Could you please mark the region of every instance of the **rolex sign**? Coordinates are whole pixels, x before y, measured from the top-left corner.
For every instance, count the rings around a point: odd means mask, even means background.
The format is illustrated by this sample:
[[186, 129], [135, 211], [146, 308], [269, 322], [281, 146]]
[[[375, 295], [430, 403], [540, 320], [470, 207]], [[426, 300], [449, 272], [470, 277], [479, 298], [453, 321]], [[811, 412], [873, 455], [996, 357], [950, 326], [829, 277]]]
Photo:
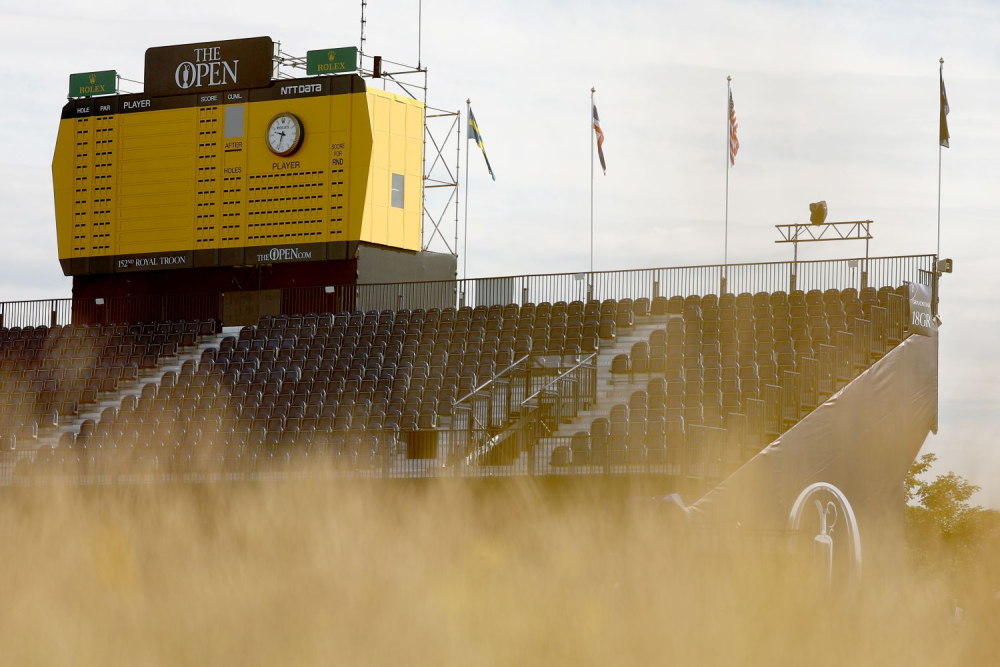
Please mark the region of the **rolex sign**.
[[113, 94], [117, 92], [117, 72], [112, 70], [94, 72], [70, 74], [69, 97], [87, 97]]
[[270, 84], [272, 75], [273, 41], [268, 37], [253, 38], [151, 48], [147, 49], [145, 59], [145, 94], [160, 96], [265, 87]]
[[307, 52], [307, 74], [311, 76], [326, 74], [340, 74], [353, 72], [357, 71], [357, 47], [343, 47], [334, 49], [311, 50]]

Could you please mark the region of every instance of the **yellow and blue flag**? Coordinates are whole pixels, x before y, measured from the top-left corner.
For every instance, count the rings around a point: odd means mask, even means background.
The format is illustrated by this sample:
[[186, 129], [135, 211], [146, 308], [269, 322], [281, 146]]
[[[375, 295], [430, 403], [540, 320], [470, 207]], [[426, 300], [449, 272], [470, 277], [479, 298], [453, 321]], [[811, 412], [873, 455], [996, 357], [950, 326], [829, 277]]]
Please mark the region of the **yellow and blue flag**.
[[490, 176], [495, 181], [495, 176], [490, 164], [478, 126], [470, 105], [468, 109], [468, 138], [473, 139], [482, 151]]

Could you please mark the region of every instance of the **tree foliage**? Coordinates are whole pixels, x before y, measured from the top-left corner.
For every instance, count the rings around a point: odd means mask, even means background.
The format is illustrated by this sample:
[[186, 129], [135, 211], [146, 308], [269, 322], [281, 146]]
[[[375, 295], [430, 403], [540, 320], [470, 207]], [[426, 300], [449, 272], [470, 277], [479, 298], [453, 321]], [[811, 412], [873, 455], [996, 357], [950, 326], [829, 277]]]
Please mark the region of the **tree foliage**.
[[940, 568], [953, 577], [960, 577], [976, 569], [978, 564], [996, 555], [1000, 546], [1000, 513], [974, 505], [969, 501], [980, 488], [952, 472], [928, 480], [923, 478], [936, 460], [936, 455], [928, 453], [913, 462], [905, 480], [907, 547], [919, 568]]

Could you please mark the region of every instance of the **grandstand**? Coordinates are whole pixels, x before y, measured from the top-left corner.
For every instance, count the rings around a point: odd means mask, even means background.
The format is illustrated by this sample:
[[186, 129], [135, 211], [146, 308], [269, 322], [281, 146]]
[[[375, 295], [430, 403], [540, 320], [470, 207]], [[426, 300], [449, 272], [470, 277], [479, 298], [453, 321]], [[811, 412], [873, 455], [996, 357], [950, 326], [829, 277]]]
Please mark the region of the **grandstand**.
[[[68, 303], [3, 303], [0, 360], [3, 377], [2, 483], [6, 485], [172, 483], [318, 478], [515, 477], [651, 478], [695, 501], [800, 423], [823, 418], [817, 410], [879, 366], [910, 338], [906, 283], [932, 279], [933, 256], [676, 268], [587, 274], [573, 274], [358, 286], [353, 310], [262, 316], [255, 326], [231, 327], [219, 320], [75, 324]], [[723, 270], [738, 292], [717, 294]], [[793, 274], [802, 289], [784, 291]], [[913, 453], [886, 452], [909, 463]], [[290, 289], [284, 298], [292, 305], [300, 297]], [[880, 289], [861, 285], [873, 277]]]

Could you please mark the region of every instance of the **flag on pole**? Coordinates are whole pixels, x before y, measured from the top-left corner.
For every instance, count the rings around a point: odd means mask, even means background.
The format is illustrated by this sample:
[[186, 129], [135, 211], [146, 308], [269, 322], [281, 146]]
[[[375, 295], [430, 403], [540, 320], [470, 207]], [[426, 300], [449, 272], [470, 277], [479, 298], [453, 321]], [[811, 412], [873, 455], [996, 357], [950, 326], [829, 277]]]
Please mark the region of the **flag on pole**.
[[593, 127], [597, 137], [597, 147], [599, 159], [604, 173], [606, 176], [606, 164], [603, 152], [604, 134], [600, 122], [597, 109], [595, 104], [592, 105]]
[[940, 146], [945, 147], [949, 147], [949, 140], [950, 136], [947, 121], [947, 116], [950, 110], [947, 99], [945, 85], [943, 81], [943, 69], [940, 73], [940, 119], [939, 138]]
[[739, 149], [739, 141], [737, 135], [738, 125], [736, 117], [732, 95], [730, 90], [729, 95], [729, 143], [730, 163], [733, 167], [735, 163], [735, 158]]
[[469, 105], [468, 118], [468, 130], [467, 137], [473, 139], [482, 152], [491, 178], [495, 181], [495, 176], [490, 164], [476, 120], [470, 106]]

